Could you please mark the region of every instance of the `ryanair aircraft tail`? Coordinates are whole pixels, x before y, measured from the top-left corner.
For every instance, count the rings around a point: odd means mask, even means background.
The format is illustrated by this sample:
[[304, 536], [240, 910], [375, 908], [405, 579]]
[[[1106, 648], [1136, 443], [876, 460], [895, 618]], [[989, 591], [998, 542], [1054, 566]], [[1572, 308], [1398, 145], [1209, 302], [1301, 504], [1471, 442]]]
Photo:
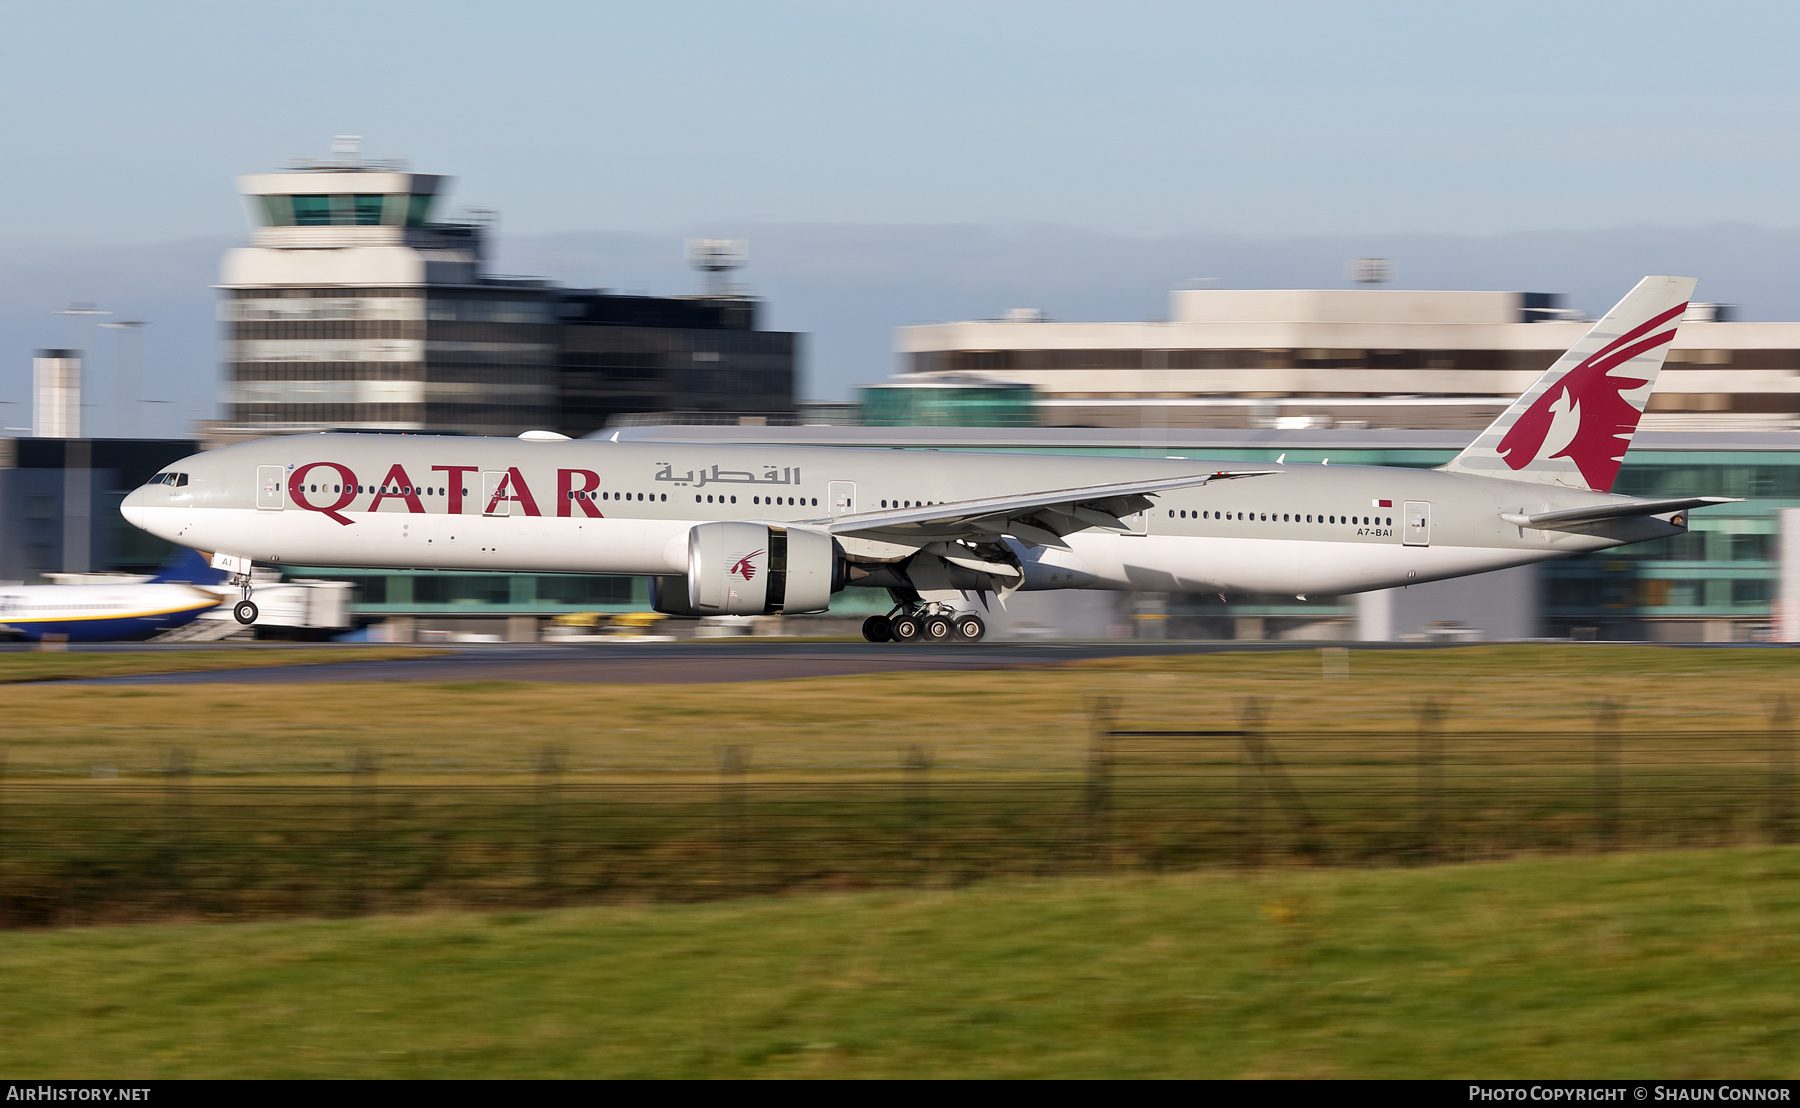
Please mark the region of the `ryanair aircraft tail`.
[[1642, 280], [1443, 470], [1610, 492], [1696, 283], [1695, 278], [1653, 275]]

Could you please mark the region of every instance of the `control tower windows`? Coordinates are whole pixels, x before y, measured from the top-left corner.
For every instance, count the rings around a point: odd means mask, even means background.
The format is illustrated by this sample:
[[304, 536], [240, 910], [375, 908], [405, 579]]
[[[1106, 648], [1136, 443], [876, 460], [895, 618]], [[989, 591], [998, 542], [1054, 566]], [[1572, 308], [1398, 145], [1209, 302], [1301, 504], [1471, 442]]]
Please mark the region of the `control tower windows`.
[[290, 198], [292, 205], [294, 226], [326, 226], [333, 225], [331, 197], [323, 195], [299, 195]]
[[426, 225], [435, 196], [428, 195], [376, 194], [265, 195], [260, 197], [264, 224], [270, 226], [374, 226], [381, 225], [418, 227]]

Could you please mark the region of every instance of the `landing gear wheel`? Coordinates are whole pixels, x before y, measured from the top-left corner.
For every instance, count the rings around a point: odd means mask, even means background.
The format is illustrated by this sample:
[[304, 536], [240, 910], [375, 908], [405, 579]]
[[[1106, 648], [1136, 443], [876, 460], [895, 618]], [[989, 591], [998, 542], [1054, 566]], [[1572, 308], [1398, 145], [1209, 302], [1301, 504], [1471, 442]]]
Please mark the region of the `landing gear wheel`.
[[923, 618], [921, 636], [924, 641], [935, 644], [942, 644], [951, 641], [954, 632], [951, 618], [941, 615], [931, 615]]
[[891, 633], [894, 641], [904, 643], [913, 643], [919, 641], [923, 632], [922, 621], [919, 617], [908, 615], [901, 615], [890, 618]]
[[892, 641], [894, 635], [891, 623], [888, 617], [879, 615], [867, 617], [862, 626], [861, 632], [866, 641], [873, 643], [878, 643]]
[[963, 614], [956, 617], [953, 622], [954, 629], [953, 633], [954, 641], [966, 644], [972, 644], [981, 641], [985, 635], [986, 629], [984, 621], [976, 614]]
[[256, 604], [248, 600], [243, 600], [236, 604], [232, 612], [237, 622], [243, 625], [249, 625], [254, 623], [258, 616], [259, 610]]

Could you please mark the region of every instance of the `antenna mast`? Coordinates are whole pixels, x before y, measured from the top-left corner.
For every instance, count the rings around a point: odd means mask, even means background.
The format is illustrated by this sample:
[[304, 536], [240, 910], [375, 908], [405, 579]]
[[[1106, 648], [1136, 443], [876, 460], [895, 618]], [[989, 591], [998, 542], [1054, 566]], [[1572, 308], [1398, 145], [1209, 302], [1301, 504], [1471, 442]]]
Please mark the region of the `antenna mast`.
[[706, 297], [732, 298], [742, 296], [742, 289], [729, 283], [728, 276], [731, 272], [744, 267], [748, 259], [748, 245], [746, 240], [720, 239], [689, 239], [687, 243], [687, 253], [691, 265], [706, 275]]

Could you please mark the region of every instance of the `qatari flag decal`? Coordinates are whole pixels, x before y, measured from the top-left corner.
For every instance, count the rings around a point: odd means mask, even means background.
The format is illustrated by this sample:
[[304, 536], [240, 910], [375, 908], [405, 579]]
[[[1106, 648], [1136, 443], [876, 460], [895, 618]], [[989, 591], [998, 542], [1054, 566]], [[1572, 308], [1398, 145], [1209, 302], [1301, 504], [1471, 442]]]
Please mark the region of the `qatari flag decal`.
[[1389, 499], [1377, 499], [1372, 501], [1372, 506], [1379, 508], [1391, 508], [1393, 502]]

